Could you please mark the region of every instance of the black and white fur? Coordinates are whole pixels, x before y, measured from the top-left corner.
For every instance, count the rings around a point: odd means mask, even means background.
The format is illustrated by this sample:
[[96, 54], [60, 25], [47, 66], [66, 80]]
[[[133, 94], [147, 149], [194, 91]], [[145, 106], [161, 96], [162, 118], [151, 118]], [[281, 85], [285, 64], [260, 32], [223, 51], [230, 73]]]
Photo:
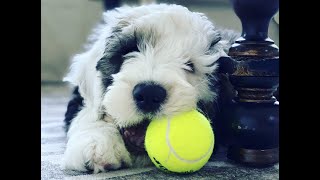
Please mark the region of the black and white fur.
[[[140, 123], [144, 120], [159, 116], [169, 116], [196, 108], [201, 104], [215, 101], [217, 94], [214, 84], [216, 80], [215, 75], [218, 66], [217, 61], [221, 56], [226, 56], [227, 51], [238, 35], [230, 31], [216, 28], [207, 18], [204, 14], [189, 11], [187, 8], [177, 5], [159, 4], [161, 5], [146, 5], [138, 7], [121, 7], [103, 14], [104, 22], [96, 28], [90, 39], [93, 43], [83, 53], [76, 55], [73, 59], [70, 71], [64, 79], [76, 87], [74, 91], [74, 96], [69, 103], [65, 118], [68, 139], [63, 164], [64, 168], [81, 171], [91, 170], [95, 173], [123, 167], [135, 167], [149, 165], [150, 161], [147, 155], [134, 155], [128, 151], [118, 129], [133, 126]], [[166, 98], [155, 112], [142, 112], [132, 94], [132, 90], [140, 83], [154, 83], [166, 90]]]

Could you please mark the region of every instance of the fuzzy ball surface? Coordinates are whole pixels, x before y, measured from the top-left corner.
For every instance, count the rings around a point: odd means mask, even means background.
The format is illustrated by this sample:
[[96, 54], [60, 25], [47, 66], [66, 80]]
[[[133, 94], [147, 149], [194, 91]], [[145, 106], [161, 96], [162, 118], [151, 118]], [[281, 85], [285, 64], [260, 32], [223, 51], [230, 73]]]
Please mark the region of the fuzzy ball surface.
[[164, 117], [152, 120], [147, 129], [145, 139], [145, 147], [150, 158], [155, 165], [157, 167], [161, 170], [168, 172], [183, 173], [191, 173], [199, 170], [207, 163], [213, 151], [214, 145], [214, 134], [209, 121], [205, 116], [196, 110], [191, 111], [179, 114], [173, 117]]

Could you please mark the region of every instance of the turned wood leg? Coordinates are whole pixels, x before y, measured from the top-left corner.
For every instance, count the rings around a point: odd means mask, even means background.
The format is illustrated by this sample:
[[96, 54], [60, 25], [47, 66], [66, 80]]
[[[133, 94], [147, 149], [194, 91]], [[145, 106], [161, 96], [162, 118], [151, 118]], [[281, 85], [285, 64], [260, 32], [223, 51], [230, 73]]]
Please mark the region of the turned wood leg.
[[[229, 50], [229, 54], [230, 58], [225, 58], [221, 60], [222, 69], [226, 69], [226, 72], [220, 72], [228, 76], [228, 80], [232, 85], [232, 89], [237, 93], [225, 95], [219, 99], [227, 99], [222, 105], [220, 121], [224, 121], [224, 128], [226, 136], [225, 138], [228, 149], [228, 158], [232, 160], [252, 166], [267, 166], [278, 162], [279, 158], [278, 154], [279, 134], [279, 102], [274, 95], [279, 85], [279, 49], [268, 36], [268, 28], [270, 20], [278, 10], [279, 0], [231, 0], [236, 15], [240, 18], [242, 25], [242, 35], [232, 46]], [[233, 97], [228, 100], [229, 96]]]

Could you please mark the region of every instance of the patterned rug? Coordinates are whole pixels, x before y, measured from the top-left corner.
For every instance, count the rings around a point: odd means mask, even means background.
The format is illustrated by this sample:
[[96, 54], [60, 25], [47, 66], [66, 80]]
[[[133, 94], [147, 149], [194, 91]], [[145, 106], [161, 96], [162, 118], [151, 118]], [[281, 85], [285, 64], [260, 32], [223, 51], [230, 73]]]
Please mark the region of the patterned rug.
[[93, 180], [112, 179], [132, 179], [136, 180], [145, 179], [164, 179], [168, 180], [179, 179], [217, 179], [225, 180], [229, 179], [252, 180], [272, 180], [279, 179], [279, 168], [278, 164], [272, 167], [259, 169], [257, 168], [250, 168], [236, 165], [228, 161], [225, 156], [225, 150], [221, 150], [199, 171], [192, 174], [183, 175], [163, 173], [154, 167], [130, 169], [125, 169], [97, 174], [90, 174], [73, 171], [66, 171], [60, 168], [66, 143], [66, 136], [63, 127], [63, 118], [68, 100], [66, 93], [64, 91], [59, 94], [42, 93], [41, 104], [41, 179], [45, 180], [64, 179], [68, 180], [79, 179]]

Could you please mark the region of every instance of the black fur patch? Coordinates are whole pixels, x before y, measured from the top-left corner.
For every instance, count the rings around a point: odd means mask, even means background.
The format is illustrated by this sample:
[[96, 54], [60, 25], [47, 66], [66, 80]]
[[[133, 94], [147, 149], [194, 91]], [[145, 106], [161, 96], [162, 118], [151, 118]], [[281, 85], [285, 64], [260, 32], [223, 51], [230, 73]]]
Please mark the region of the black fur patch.
[[102, 75], [102, 80], [105, 88], [112, 84], [112, 79], [111, 75], [119, 72], [124, 60], [123, 56], [131, 52], [138, 51], [139, 51], [136, 37], [133, 35], [126, 35], [122, 33], [119, 29], [114, 29], [113, 34], [107, 39], [106, 44], [105, 54], [98, 62], [96, 66], [97, 71], [100, 71]]
[[76, 87], [73, 92], [72, 95], [73, 96], [69, 102], [67, 108], [67, 110], [65, 114], [65, 120], [64, 118], [65, 126], [65, 131], [68, 132], [70, 125], [73, 119], [81, 109], [83, 106], [83, 99], [80, 94], [78, 90], [78, 87]]

